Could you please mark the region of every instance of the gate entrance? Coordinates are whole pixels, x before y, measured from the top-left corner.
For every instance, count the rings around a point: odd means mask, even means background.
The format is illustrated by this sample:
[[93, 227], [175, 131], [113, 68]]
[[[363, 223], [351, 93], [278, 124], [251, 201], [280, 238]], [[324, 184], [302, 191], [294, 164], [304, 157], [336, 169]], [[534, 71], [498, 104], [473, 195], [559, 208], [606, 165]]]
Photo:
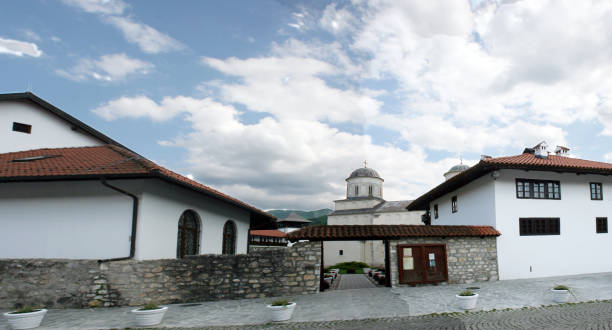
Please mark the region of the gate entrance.
[[448, 280], [448, 272], [446, 258], [446, 249], [445, 245], [436, 245], [432, 244], [422, 245], [412, 245], [402, 244], [397, 246], [398, 251], [399, 273], [399, 284], [418, 284], [444, 282]]

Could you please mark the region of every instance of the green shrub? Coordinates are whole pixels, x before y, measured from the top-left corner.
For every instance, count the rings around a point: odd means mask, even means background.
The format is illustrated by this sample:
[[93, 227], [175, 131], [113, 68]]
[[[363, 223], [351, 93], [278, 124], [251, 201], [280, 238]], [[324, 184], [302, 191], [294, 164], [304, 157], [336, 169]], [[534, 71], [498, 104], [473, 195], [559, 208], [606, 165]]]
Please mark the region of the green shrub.
[[466, 290], [461, 292], [460, 291], [459, 296], [473, 296], [476, 294], [472, 291], [470, 290]]
[[557, 290], [565, 290], [570, 291], [570, 288], [568, 286], [562, 285], [557, 285], [552, 289]]
[[21, 308], [20, 307], [17, 311], [10, 313], [13, 314], [31, 313], [40, 310], [35, 308], [31, 306], [26, 306]]
[[354, 261], [350, 261], [352, 262], [347, 262], [341, 263], [328, 267], [328, 269], [332, 269], [336, 268], [339, 269], [339, 274], [344, 274], [349, 273], [349, 269], [352, 273], [363, 274], [363, 268], [369, 268], [371, 267], [367, 264], [362, 262]]
[[290, 304], [289, 300], [285, 299], [280, 299], [273, 301], [271, 304], [271, 306], [286, 306]]
[[153, 302], [150, 302], [146, 304], [139, 310], [153, 310], [160, 309], [160, 308], [157, 304]]

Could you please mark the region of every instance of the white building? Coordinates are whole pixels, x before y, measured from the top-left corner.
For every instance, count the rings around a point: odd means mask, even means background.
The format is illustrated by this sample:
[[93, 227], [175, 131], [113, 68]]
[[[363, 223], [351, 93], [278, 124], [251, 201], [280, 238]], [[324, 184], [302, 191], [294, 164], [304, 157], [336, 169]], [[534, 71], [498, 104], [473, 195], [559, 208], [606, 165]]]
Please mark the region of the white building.
[[[410, 212], [406, 208], [411, 202], [410, 200], [396, 201], [384, 201], [383, 196], [383, 180], [374, 169], [365, 167], [354, 170], [346, 180], [347, 184], [346, 198], [334, 201], [335, 205], [334, 212], [328, 215], [327, 225], [370, 225], [393, 224], [422, 225], [422, 211]], [[324, 243], [324, 264], [330, 266], [341, 262], [360, 261], [375, 267], [383, 267], [385, 254], [383, 241], [330, 241]]]
[[[129, 150], [30, 93], [0, 95], [0, 123], [4, 123], [4, 132], [0, 134], [0, 182], [0, 258], [63, 258], [96, 259], [124, 258], [147, 259], [173, 258], [196, 254], [247, 253], [249, 229], [275, 228], [274, 217], [252, 206], [164, 168]], [[6, 152], [16, 149], [28, 151]]]
[[409, 206], [409, 210], [428, 210], [432, 225], [485, 225], [495, 227], [501, 234], [497, 239], [497, 253], [500, 279], [510, 279], [566, 275], [612, 271], [612, 261], [607, 254], [612, 248], [612, 237], [608, 234], [607, 218], [612, 215], [612, 164], [566, 157], [568, 148], [558, 146], [554, 153], [548, 152], [546, 143], [541, 143], [533, 148], [527, 148], [521, 155], [495, 158], [484, 156], [479, 163], [450, 178], [417, 199]]

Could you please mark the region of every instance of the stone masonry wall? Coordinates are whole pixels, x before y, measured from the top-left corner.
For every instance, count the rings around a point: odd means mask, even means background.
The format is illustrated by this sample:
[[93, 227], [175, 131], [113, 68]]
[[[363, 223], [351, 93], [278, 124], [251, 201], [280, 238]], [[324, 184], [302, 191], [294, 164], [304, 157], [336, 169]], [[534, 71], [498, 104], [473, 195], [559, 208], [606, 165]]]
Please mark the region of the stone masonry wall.
[[162, 304], [231, 299], [254, 298], [276, 296], [289, 296], [318, 292], [321, 255], [320, 242], [303, 242], [286, 249], [274, 249], [255, 251], [246, 255], [202, 255], [176, 259], [148, 260], [142, 261], [130, 260], [101, 263], [93, 260], [39, 259], [0, 259], [0, 308], [13, 308], [25, 305], [54, 308], [105, 307], [128, 305], [139, 305], [151, 301]]
[[498, 267], [497, 258], [496, 237], [454, 237], [452, 238], [419, 238], [390, 241], [390, 257], [392, 286], [399, 286], [399, 280], [398, 255], [397, 248], [398, 244], [446, 244], [448, 275], [448, 283], [466, 283], [498, 280]]

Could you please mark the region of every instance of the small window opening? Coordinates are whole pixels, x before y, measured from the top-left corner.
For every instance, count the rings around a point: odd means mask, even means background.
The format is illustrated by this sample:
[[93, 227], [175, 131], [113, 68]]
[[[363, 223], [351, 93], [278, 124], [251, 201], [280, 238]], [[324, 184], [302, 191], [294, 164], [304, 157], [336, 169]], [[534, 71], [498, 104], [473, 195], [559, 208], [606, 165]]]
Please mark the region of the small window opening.
[[596, 233], [608, 233], [607, 217], [599, 217], [597, 218], [596, 219]]
[[457, 212], [457, 196], [453, 196], [451, 202], [452, 209], [452, 213], [453, 213]]
[[373, 195], [373, 187], [371, 186], [369, 186], [368, 192], [370, 197], [371, 196]]
[[343, 250], [339, 250], [338, 254], [341, 255], [343, 255]]
[[435, 204], [434, 207], [434, 218], [437, 219], [438, 219], [439, 214], [438, 211], [438, 204]]
[[593, 182], [589, 184], [591, 185], [590, 186], [591, 200], [603, 200], [602, 191], [602, 184], [600, 183]]
[[355, 196], [358, 196], [359, 192], [359, 186], [355, 186]]
[[26, 134], [31, 134], [31, 130], [32, 126], [28, 124], [13, 122], [13, 125], [12, 130], [17, 132], [28, 133]]

